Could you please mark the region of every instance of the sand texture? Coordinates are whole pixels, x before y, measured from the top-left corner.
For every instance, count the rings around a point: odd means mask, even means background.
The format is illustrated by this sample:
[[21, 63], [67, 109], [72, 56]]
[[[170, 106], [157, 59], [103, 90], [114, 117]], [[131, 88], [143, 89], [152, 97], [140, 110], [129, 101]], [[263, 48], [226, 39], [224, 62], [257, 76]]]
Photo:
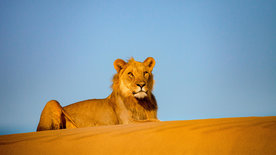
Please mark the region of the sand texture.
[[210, 119], [199, 120], [177, 121], [154, 122], [125, 125], [107, 126], [71, 129], [35, 132], [0, 136], [0, 155], [9, 154], [60, 154], [124, 154], [132, 155], [135, 154], [223, 154], [258, 154], [262, 155], [271, 154], [276, 154], [276, 116], [270, 117], [252, 117], [232, 118]]

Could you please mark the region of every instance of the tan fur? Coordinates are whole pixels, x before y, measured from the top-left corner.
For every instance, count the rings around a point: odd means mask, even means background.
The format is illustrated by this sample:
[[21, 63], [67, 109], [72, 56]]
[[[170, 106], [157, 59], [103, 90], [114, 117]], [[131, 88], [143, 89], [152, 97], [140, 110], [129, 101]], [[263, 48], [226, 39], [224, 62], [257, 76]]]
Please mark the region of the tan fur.
[[114, 67], [118, 73], [114, 75], [112, 87], [113, 91], [106, 99], [92, 99], [79, 102], [63, 107], [56, 101], [54, 100], [48, 102], [42, 112], [39, 124], [36, 131], [61, 129], [70, 128], [87, 127], [105, 125], [127, 124], [131, 123], [149, 121], [159, 121], [157, 118], [157, 103], [153, 94], [152, 91], [154, 83], [152, 71], [155, 64], [155, 61], [151, 56], [143, 62], [138, 62], [131, 58], [127, 63], [121, 59], [114, 60]]

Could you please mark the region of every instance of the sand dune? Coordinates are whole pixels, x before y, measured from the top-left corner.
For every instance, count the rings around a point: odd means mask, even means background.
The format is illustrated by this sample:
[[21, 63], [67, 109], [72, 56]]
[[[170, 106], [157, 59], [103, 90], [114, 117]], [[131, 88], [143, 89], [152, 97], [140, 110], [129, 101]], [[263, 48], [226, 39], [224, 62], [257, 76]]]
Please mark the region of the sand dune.
[[0, 136], [0, 154], [90, 154], [263, 154], [276, 154], [276, 116], [271, 117], [253, 117], [231, 118], [196, 120], [182, 121], [170, 121], [127, 125], [107, 126], [84, 128], [49, 131], [35, 132]]

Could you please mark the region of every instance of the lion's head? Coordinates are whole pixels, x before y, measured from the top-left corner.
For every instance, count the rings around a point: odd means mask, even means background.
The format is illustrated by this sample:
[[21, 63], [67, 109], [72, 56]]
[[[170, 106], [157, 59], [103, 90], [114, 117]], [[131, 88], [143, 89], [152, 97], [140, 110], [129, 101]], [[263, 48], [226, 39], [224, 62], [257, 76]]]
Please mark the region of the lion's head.
[[155, 61], [152, 57], [148, 57], [144, 62], [140, 62], [136, 61], [132, 58], [127, 62], [121, 59], [118, 59], [114, 61], [114, 68], [115, 68], [117, 72], [118, 73], [114, 75], [113, 80], [113, 84], [112, 86], [113, 90], [119, 93], [125, 97], [129, 97], [132, 96], [138, 99], [142, 99], [150, 95], [153, 88], [154, 81], [152, 72], [153, 68], [155, 65]]

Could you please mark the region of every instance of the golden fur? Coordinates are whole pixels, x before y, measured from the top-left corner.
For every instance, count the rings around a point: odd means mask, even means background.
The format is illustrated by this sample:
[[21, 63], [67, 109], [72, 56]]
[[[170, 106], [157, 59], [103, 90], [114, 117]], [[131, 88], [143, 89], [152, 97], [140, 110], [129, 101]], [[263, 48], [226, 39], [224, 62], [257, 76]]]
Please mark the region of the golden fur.
[[38, 123], [37, 131], [48, 130], [96, 126], [105, 125], [126, 124], [147, 121], [158, 121], [157, 116], [157, 103], [153, 94], [152, 91], [154, 83], [152, 71], [155, 64], [155, 61], [151, 56], [143, 62], [138, 62], [131, 58], [127, 63], [121, 59], [114, 60], [114, 67], [118, 73], [114, 74], [112, 87], [113, 91], [106, 99], [92, 99], [79, 102], [63, 107], [56, 101], [54, 100], [48, 102], [42, 112], [39, 124]]

